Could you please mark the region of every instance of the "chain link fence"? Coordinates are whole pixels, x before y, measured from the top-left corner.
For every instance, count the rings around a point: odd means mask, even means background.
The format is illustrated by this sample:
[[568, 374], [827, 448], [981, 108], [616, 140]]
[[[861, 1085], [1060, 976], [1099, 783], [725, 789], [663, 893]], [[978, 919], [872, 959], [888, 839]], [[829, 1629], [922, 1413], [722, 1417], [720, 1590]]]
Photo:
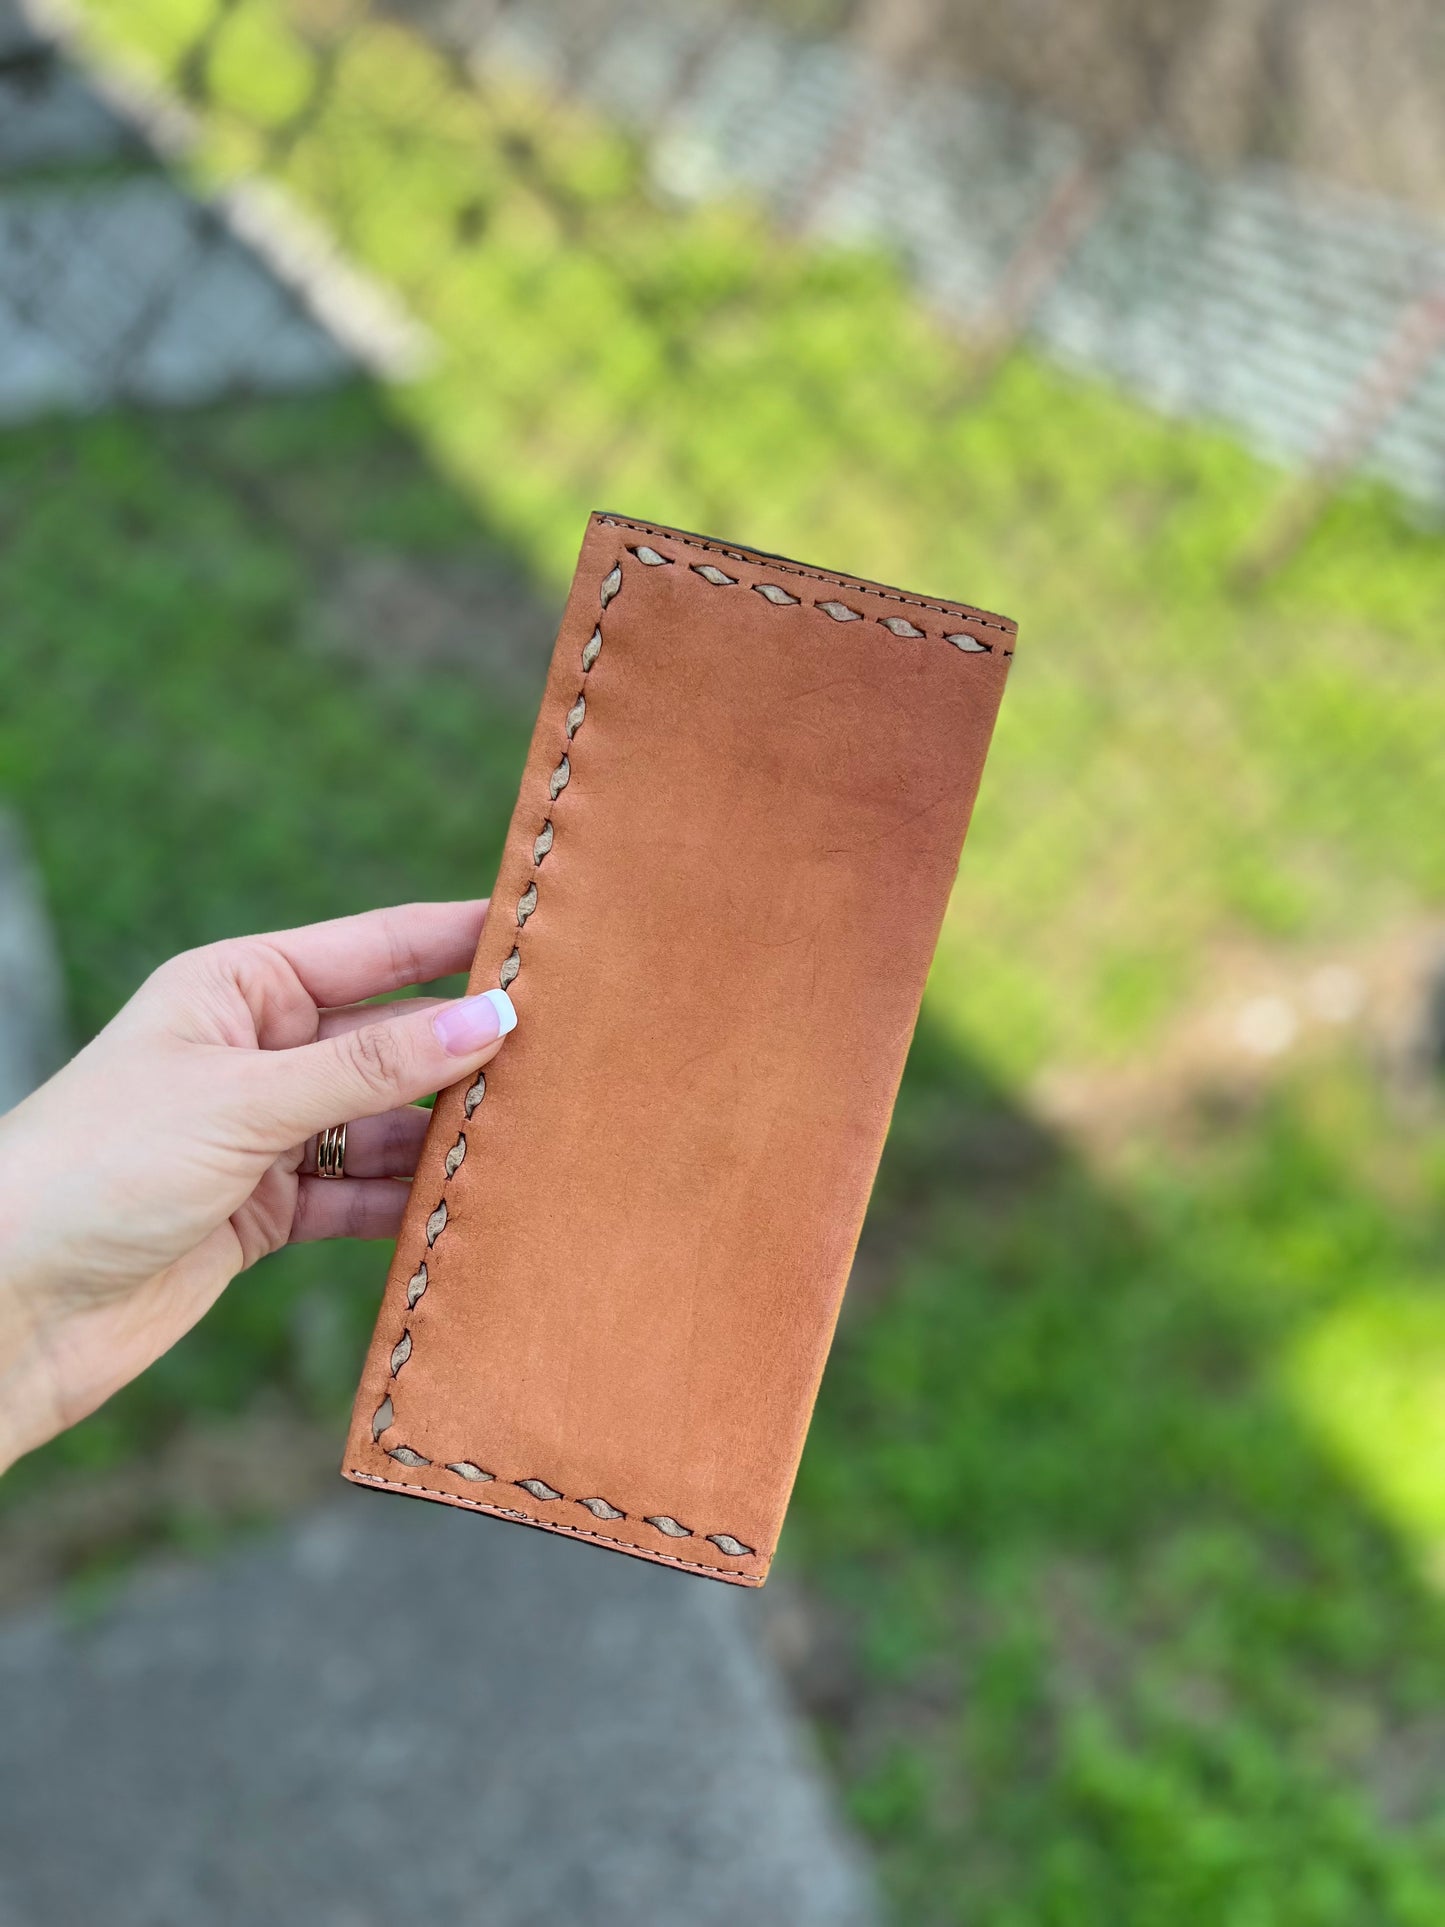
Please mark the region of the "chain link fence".
[[421, 338], [382, 293], [345, 268], [327, 241], [259, 179], [211, 195], [178, 181], [165, 164], [184, 156], [195, 134], [181, 99], [74, 58], [53, 21], [42, 23], [7, 1], [0, 29], [0, 419], [22, 420], [58, 407], [87, 409], [136, 402], [176, 408], [235, 394], [294, 390], [335, 382], [361, 370], [398, 375], [417, 361]]
[[[577, 97], [638, 132], [664, 196], [752, 196], [794, 235], [886, 248], [901, 260], [925, 299], [965, 336], [1007, 343], [1025, 335], [1072, 366], [1113, 379], [1157, 408], [1225, 423], [1268, 458], [1338, 478], [1359, 466], [1433, 509], [1445, 498], [1445, 228], [1415, 207], [1243, 153], [1226, 167], [1163, 148], [1145, 114], [1165, 82], [1104, 89], [1105, 127], [1092, 89], [1075, 121], [997, 88], [918, 71], [931, 34], [950, 44], [946, 8], [904, 8], [903, 55], [865, 12], [851, 35], [805, 38], [772, 17], [574, 0], [537, 6], [424, 4], [395, 10], [474, 84], [516, 75]], [[405, 347], [347, 325], [363, 298], [334, 302], [317, 328], [295, 296], [296, 259], [271, 259], [264, 220], [237, 237], [224, 211], [190, 201], [146, 163], [187, 143], [185, 106], [202, 108], [232, 8], [220, 6], [172, 56], [169, 98], [146, 100], [66, 58], [50, 27], [11, 1], [0, 28], [4, 291], [14, 333], [5, 357], [7, 413], [118, 394], [178, 404], [230, 389], [334, 380], [354, 359], [395, 372]], [[255, 159], [261, 171], [283, 159], [327, 102], [343, 37], [319, 48], [308, 91]], [[1088, 52], [1110, 73], [1134, 23], [1126, 8], [1111, 41], [1094, 20]], [[35, 181], [60, 168], [105, 174], [58, 197]], [[1170, 78], [1196, 53], [1196, 33], [1177, 30], [1166, 66]], [[1258, 80], [1236, 52], [1231, 78]], [[1299, 107], [1293, 98], [1273, 102], [1276, 122]]]
[[[1250, 154], [1272, 123], [1238, 130], [1228, 166], [1167, 149], [1147, 114], [1167, 79], [1115, 73], [1134, 18], [1051, 21], [1049, 75], [1066, 63], [1071, 33], [1116, 85], [1082, 91], [1076, 120], [994, 85], [927, 68], [962, 36], [948, 9], [923, 5], [861, 17], [828, 38], [806, 37], [773, 16], [580, 0], [523, 7], [423, 0], [393, 13], [444, 54], [453, 85], [483, 87], [513, 78], [578, 98], [637, 134], [663, 197], [751, 197], [789, 233], [828, 243], [883, 247], [899, 259], [925, 300], [966, 340], [994, 351], [1022, 339], [1169, 412], [1225, 424], [1267, 458], [1338, 480], [1359, 468], [1435, 511], [1445, 497], [1445, 229], [1426, 210]], [[417, 347], [374, 291], [351, 285], [325, 300], [327, 242], [290, 236], [274, 201], [251, 223], [182, 191], [153, 163], [186, 150], [237, 8], [221, 5], [170, 48], [164, 89], [147, 94], [67, 55], [56, 19], [9, 1], [0, 25], [1, 289], [11, 322], [0, 407], [9, 415], [124, 396], [178, 405], [224, 392], [325, 382], [358, 365], [400, 373]], [[315, 63], [281, 125], [268, 125], [247, 173], [265, 178], [329, 110], [349, 25], [345, 14], [317, 25], [297, 16]], [[1169, 37], [1168, 80], [1197, 55], [1198, 28]], [[1228, 78], [1261, 84], [1237, 50]], [[1299, 114], [1294, 97], [1273, 101], [1274, 123]], [[1417, 181], [1436, 180], [1416, 138]], [[56, 171], [86, 176], [53, 192]]]

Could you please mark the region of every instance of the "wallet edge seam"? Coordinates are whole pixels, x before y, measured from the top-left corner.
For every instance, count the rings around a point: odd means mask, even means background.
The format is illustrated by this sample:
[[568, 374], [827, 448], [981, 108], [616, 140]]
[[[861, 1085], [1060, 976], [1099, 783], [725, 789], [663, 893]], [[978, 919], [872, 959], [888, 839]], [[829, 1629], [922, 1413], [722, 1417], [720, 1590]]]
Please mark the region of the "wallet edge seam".
[[760, 1588], [766, 1579], [773, 1555], [766, 1554], [762, 1572], [751, 1572], [689, 1560], [643, 1545], [639, 1542], [556, 1521], [543, 1519], [519, 1508], [502, 1506], [418, 1481], [395, 1480], [345, 1464], [341, 1475], [352, 1482], [409, 1494], [423, 1494], [452, 1505], [561, 1534], [591, 1540], [605, 1547], [733, 1584]]
[[[821, 583], [844, 588], [948, 616], [958, 616], [996, 630], [1015, 643], [1017, 638], [1017, 624], [1012, 619], [983, 610], [969, 603], [937, 601], [907, 593], [871, 580], [801, 564], [787, 557], [705, 538], [663, 525], [642, 522], [603, 511], [593, 511], [592, 520], [602, 526], [624, 528], [636, 533], [649, 534], [707, 553], [721, 554], [753, 566], [766, 565]], [[1012, 658], [1013, 649], [996, 652], [1006, 659]]]

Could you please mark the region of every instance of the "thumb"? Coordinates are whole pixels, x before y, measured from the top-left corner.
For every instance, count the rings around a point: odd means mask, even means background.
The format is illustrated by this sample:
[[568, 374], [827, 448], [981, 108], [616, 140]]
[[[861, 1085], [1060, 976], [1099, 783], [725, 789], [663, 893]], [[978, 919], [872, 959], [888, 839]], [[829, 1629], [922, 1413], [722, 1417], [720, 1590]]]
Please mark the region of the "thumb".
[[441, 1006], [420, 1009], [290, 1049], [260, 1053], [266, 1064], [274, 1117], [283, 1143], [297, 1142], [336, 1123], [380, 1114], [451, 1085], [490, 1061], [518, 1020], [515, 1009], [505, 990], [494, 989]]

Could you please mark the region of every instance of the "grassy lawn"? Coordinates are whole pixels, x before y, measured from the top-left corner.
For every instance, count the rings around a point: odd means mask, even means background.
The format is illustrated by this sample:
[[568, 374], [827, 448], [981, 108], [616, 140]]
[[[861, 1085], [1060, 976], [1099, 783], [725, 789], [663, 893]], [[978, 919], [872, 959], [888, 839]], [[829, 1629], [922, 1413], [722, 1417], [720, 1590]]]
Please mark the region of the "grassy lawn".
[[[902, 1920], [1014, 1927], [1313, 1927], [1438, 1922], [1445, 1899], [1445, 1829], [1434, 1794], [1445, 1749], [1445, 1303], [1439, 1282], [1445, 1132], [1397, 1116], [1365, 1066], [1331, 1057], [1246, 1110], [1099, 1170], [1030, 1121], [1020, 1093], [1038, 1067], [1139, 1055], [1208, 989], [1217, 946], [1244, 936], [1291, 954], [1425, 915], [1442, 897], [1445, 545], [1374, 496], [1343, 501], [1286, 573], [1249, 599], [1229, 589], [1231, 566], [1281, 484], [1221, 438], [1168, 424], [1021, 356], [973, 400], [959, 360], [882, 263], [788, 252], [741, 210], [660, 210], [625, 142], [523, 94], [466, 95], [399, 29], [355, 31], [318, 114], [297, 117], [318, 54], [278, 9], [242, 1], [209, 61], [206, 167], [224, 176], [285, 133], [281, 173], [438, 333], [439, 368], [411, 389], [42, 426], [0, 436], [0, 776], [35, 842], [59, 927], [77, 1035], [99, 1025], [155, 960], [208, 936], [487, 884], [531, 722], [526, 648], [491, 630], [546, 631], [590, 506], [657, 516], [1008, 610], [1023, 643], [785, 1545], [845, 1638], [850, 1663], [814, 1696], [853, 1807], [878, 1847]], [[197, 1414], [242, 1411], [264, 1392], [328, 1418], [344, 1408], [374, 1308], [383, 1252], [294, 1252], [245, 1280], [172, 1358], [9, 1483], [18, 1494], [142, 1451]], [[357, 649], [355, 584], [378, 566], [477, 587], [490, 627], [471, 650]], [[206, 8], [92, 0], [96, 21], [173, 70]]]
[[[89, 0], [90, 18], [205, 99], [202, 173], [215, 179], [268, 164], [435, 331], [444, 352], [437, 374], [398, 400], [433, 461], [548, 583], [565, 582], [586, 510], [612, 506], [1003, 609], [1020, 620], [1022, 648], [970, 851], [968, 881], [939, 960], [947, 1023], [1002, 1071], [1144, 1045], [1158, 1021], [1199, 990], [1211, 939], [1226, 931], [1327, 939], [1438, 900], [1445, 889], [1445, 840], [1419, 834], [1438, 792], [1445, 713], [1445, 543], [1407, 527], [1383, 500], [1352, 501], [1269, 591], [1245, 600], [1229, 590], [1230, 571], [1281, 484], [1221, 437], [1188, 432], [1022, 358], [973, 406], [957, 350], [909, 300], [884, 262], [798, 252], [741, 209], [659, 210], [634, 147], [575, 112], [512, 89], [466, 90], [400, 25], [353, 25], [332, 62], [324, 7], [235, 0], [203, 61], [188, 58], [215, 0]], [[1045, 904], [1052, 940], [1037, 941]]]
[[1243, 1128], [1198, 1144], [1188, 1162], [1152, 1155], [1107, 1189], [1056, 1145], [1010, 1127], [1006, 1097], [963, 1067], [930, 1026], [920, 1035], [869, 1233], [886, 1237], [890, 1213], [932, 1198], [879, 1292], [853, 1307], [832, 1362], [795, 1506], [792, 1554], [836, 1603], [865, 1683], [825, 1681], [819, 1698], [856, 1811], [883, 1850], [902, 1921], [1081, 1925], [1429, 1923], [1445, 1898], [1445, 1831], [1436, 1797], [1445, 1727], [1445, 1622], [1438, 1590], [1445, 1475], [1445, 1311], [1440, 1289], [1441, 1139], [1405, 1173], [1369, 1083], [1345, 1066], [1281, 1093]]

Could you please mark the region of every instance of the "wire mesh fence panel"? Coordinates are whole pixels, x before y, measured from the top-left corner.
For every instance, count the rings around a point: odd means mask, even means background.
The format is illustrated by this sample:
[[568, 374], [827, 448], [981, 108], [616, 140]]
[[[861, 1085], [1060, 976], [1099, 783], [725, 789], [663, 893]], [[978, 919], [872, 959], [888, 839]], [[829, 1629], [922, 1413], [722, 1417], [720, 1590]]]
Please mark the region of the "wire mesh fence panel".
[[13, 8], [0, 24], [0, 414], [13, 421], [53, 409], [136, 403], [185, 407], [221, 396], [329, 385], [367, 366], [400, 368], [407, 358], [407, 327], [383, 295], [338, 272], [340, 299], [327, 287], [330, 246], [270, 203], [263, 184], [238, 195], [219, 194], [167, 167], [194, 137], [183, 103], [172, 93], [133, 85], [126, 70], [78, 59], [51, 27]]
[[[1078, 230], [1063, 216], [1055, 258], [1041, 233], [1086, 166], [1086, 138], [1059, 119], [956, 82], [910, 77], [877, 114], [853, 121], [879, 87], [877, 65], [849, 44], [801, 39], [760, 18], [738, 18], [725, 33], [709, 14], [581, 3], [417, 11], [409, 21], [484, 85], [511, 76], [565, 91], [642, 132], [659, 187], [673, 196], [753, 197], [787, 224], [805, 210], [810, 232], [828, 241], [883, 246], [900, 258], [935, 308], [967, 329], [985, 324], [1021, 277], [1019, 326], [1068, 364], [1113, 380], [1158, 408], [1226, 423], [1269, 458], [1306, 468], [1323, 459], [1357, 392], [1389, 350], [1402, 313], [1437, 290], [1445, 273], [1445, 232], [1401, 208], [1254, 163], [1222, 176], [1143, 144], [1116, 154], [1081, 203]], [[77, 223], [73, 255], [85, 252], [85, 229], [112, 230], [130, 273], [114, 273], [118, 311], [149, 273], [154, 307], [187, 227], [173, 197], [132, 186], [104, 218], [65, 193], [53, 205], [22, 198], [11, 187], [4, 286], [10, 310], [45, 302], [49, 236]], [[10, 171], [136, 153], [144, 139], [32, 28], [10, 57], [4, 163]], [[1364, 469], [1428, 505], [1445, 492], [1433, 355], [1422, 360], [1357, 454]], [[347, 16], [321, 33], [301, 30], [310, 71], [296, 75], [285, 113], [255, 117], [248, 131], [252, 166], [282, 166], [315, 115], [324, 115], [347, 50]], [[214, 270], [234, 281], [235, 335], [275, 343], [275, 380], [324, 379], [325, 347], [260, 308], [259, 283], [240, 293], [243, 269], [234, 258]], [[173, 52], [170, 82], [204, 107], [228, 40], [245, 40], [245, 10], [219, 8]], [[102, 302], [92, 355], [101, 387], [115, 382], [136, 318], [105, 330]], [[211, 386], [256, 379], [257, 369], [218, 367]], [[216, 340], [204, 319], [171, 328]], [[90, 392], [77, 372], [68, 392]], [[177, 397], [196, 388], [175, 375]]]

